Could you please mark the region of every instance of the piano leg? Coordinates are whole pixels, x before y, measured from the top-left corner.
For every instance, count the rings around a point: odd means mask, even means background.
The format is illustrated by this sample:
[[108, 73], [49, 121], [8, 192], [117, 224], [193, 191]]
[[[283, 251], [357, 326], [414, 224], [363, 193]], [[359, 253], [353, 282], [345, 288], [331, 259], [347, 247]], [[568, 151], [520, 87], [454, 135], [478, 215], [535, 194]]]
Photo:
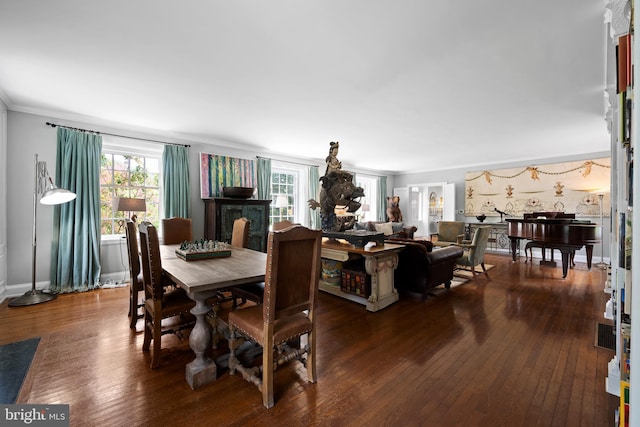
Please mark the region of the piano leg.
[[509, 237], [511, 244], [512, 261], [516, 262], [516, 254], [518, 247], [518, 238], [515, 238]]
[[586, 254], [587, 258], [587, 265], [589, 270], [590, 270], [592, 265], [593, 245], [585, 245]]
[[563, 274], [562, 279], [566, 278], [568, 272], [569, 260], [571, 252], [571, 250], [569, 250], [561, 249], [562, 261], [562, 268]]

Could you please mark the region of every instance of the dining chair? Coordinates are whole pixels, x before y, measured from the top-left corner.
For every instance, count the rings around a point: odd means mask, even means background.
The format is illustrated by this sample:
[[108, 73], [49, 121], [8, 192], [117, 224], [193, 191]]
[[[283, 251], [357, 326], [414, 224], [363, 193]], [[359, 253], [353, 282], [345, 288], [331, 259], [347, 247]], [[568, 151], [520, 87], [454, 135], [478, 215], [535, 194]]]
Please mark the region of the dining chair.
[[[238, 308], [237, 300], [241, 299], [241, 304], [245, 304], [247, 300], [251, 301], [257, 304], [261, 304], [263, 299], [264, 287], [264, 282], [258, 282], [234, 287], [227, 289], [231, 294], [233, 302], [233, 309]], [[249, 236], [251, 221], [246, 218], [242, 217], [236, 219], [233, 224], [232, 232], [231, 245], [233, 247], [247, 248], [249, 243]]]
[[250, 227], [251, 221], [246, 218], [242, 217], [234, 220], [232, 229], [231, 246], [239, 247], [244, 248], [248, 247]]
[[[165, 287], [166, 280], [164, 278], [161, 262], [158, 234], [155, 226], [149, 222], [145, 221], [138, 226], [139, 230], [145, 297], [144, 310], [144, 321], [145, 325], [142, 351], [149, 351], [151, 342], [153, 340], [153, 347], [151, 351], [151, 369], [160, 366], [161, 340], [162, 335], [178, 332], [185, 329], [192, 328], [194, 324], [193, 317], [189, 312], [195, 305], [194, 301], [190, 299], [182, 288], [169, 289]], [[169, 327], [162, 328], [162, 319], [175, 317], [176, 321]]]
[[283, 221], [275, 222], [273, 225], [273, 230], [281, 230], [287, 228], [296, 224], [288, 220], [281, 220]]
[[127, 249], [129, 265], [130, 283], [129, 311], [128, 315], [130, 318], [130, 328], [135, 329], [137, 324], [137, 320], [145, 316], [139, 310], [145, 305], [139, 301], [139, 292], [144, 290], [143, 283], [143, 275], [141, 271], [140, 256], [138, 246], [138, 241], [135, 224], [131, 219], [125, 219], [125, 232], [127, 244]]
[[[300, 225], [296, 225], [282, 230], [277, 230], [270, 233], [268, 239], [264, 300], [263, 304], [229, 312], [229, 370], [230, 374], [241, 373], [244, 379], [256, 385], [262, 393], [263, 405], [270, 409], [274, 404], [274, 370], [287, 362], [297, 359], [306, 365], [308, 382], [316, 383], [315, 348], [315, 308], [320, 272], [322, 231], [309, 229]], [[236, 351], [244, 338], [248, 338], [262, 347], [262, 366], [246, 367], [239, 361]]]
[[175, 217], [170, 218], [162, 219], [163, 243], [168, 245], [171, 244], [178, 244], [187, 241], [193, 241], [192, 228], [192, 222], [191, 218]]

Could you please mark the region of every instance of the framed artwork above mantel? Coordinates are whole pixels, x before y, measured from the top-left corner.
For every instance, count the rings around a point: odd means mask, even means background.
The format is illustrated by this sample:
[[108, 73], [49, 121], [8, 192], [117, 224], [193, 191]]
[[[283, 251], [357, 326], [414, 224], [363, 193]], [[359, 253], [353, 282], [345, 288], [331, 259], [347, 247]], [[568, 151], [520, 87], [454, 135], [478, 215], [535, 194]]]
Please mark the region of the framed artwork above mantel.
[[524, 167], [468, 172], [465, 176], [465, 216], [474, 216], [484, 214], [488, 216], [500, 216], [498, 210], [515, 217], [521, 217], [524, 213], [539, 212], [556, 212], [575, 213], [577, 217], [599, 217], [601, 213], [601, 200], [603, 216], [610, 217], [610, 181], [611, 159], [607, 157], [589, 160], [528, 166]]

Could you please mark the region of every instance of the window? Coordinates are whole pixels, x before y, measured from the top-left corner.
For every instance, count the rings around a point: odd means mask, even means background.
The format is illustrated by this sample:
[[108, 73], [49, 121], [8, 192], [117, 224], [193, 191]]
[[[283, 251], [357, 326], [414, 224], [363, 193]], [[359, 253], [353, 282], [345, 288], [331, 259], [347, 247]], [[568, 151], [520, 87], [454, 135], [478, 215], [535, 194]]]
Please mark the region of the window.
[[[100, 180], [101, 192], [100, 196], [101, 208], [101, 234], [104, 236], [125, 234], [122, 220], [134, 214], [138, 216], [138, 221], [147, 220], [158, 226], [160, 217], [161, 181], [161, 173], [160, 169], [162, 146], [158, 145], [149, 149], [142, 140], [132, 144], [131, 140], [118, 142], [110, 139], [108, 141], [103, 138], [103, 147], [101, 155], [101, 171]], [[121, 197], [144, 198], [146, 202], [146, 212], [130, 212], [114, 211], [113, 202], [113, 197]], [[126, 144], [126, 150], [121, 144]]]
[[358, 173], [355, 177], [356, 185], [363, 188], [365, 196], [360, 199], [361, 206], [357, 213], [359, 217], [359, 221], [377, 221], [378, 205], [377, 184], [378, 178], [363, 175]]
[[272, 160], [271, 171], [271, 193], [272, 201], [270, 211], [270, 224], [283, 220], [287, 220], [304, 225], [308, 225], [310, 218], [307, 202], [309, 198], [309, 182], [308, 178], [309, 172], [309, 166], [284, 161]]
[[298, 172], [293, 170], [280, 169], [276, 169], [272, 167], [271, 184], [272, 202], [270, 208], [270, 224], [284, 220], [296, 222], [297, 212], [297, 199]]

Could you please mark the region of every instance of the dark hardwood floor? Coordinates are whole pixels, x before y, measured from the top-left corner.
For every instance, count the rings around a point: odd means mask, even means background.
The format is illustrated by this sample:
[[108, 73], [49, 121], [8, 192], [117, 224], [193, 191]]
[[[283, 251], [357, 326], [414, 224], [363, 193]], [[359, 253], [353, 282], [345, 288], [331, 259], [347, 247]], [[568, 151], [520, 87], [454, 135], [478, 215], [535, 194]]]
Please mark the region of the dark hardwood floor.
[[614, 352], [594, 346], [596, 322], [601, 321], [607, 297], [603, 292], [604, 272], [580, 263], [562, 280], [561, 268], [540, 267], [537, 261], [512, 263], [509, 256], [488, 255], [487, 263], [497, 266], [484, 276], [423, 302], [403, 297], [395, 304], [377, 313], [367, 312], [363, 306], [320, 292], [318, 322], [317, 384], [309, 384], [299, 363], [292, 363], [275, 373], [276, 407], [266, 410], [256, 387], [222, 369], [217, 381], [193, 392], [184, 380], [184, 367], [193, 357], [187, 343], [174, 336], [165, 337], [162, 367], [151, 371], [148, 354], [142, 352], [141, 320], [136, 331], [129, 330], [127, 315], [128, 288], [108, 289], [73, 295], [61, 295], [54, 301], [30, 307], [9, 308], [6, 301], [0, 305], [0, 344], [41, 336], [41, 341], [17, 403], [69, 404], [72, 426], [207, 426], [285, 425], [360, 426], [613, 426], [617, 398], [604, 392], [607, 364]]

